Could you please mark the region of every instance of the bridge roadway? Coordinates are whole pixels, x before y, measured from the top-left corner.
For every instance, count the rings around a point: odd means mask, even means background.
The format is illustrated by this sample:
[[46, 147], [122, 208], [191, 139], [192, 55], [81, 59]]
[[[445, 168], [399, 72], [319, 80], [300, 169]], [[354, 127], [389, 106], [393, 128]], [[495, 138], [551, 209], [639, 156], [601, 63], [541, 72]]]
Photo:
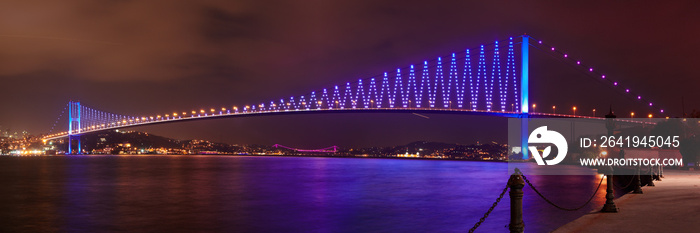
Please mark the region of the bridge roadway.
[[[80, 135], [95, 132], [132, 127], [178, 122], [183, 121], [200, 120], [225, 117], [243, 117], [267, 115], [304, 114], [313, 113], [402, 113], [445, 114], [461, 114], [517, 118], [523, 115], [518, 112], [507, 112], [479, 110], [461, 109], [429, 108], [336, 108], [332, 109], [305, 109], [260, 111], [240, 112], [235, 112], [231, 113], [225, 112], [201, 115], [172, 117], [151, 120], [149, 119], [144, 120], [136, 119], [126, 123], [119, 122], [115, 122], [110, 125], [83, 128], [78, 132], [74, 131], [73, 135]], [[541, 117], [572, 118], [604, 119], [600, 117], [592, 117], [588, 116], [544, 113], [529, 113], [530, 117], [536, 118]], [[69, 136], [67, 131], [55, 134], [47, 135], [41, 139], [48, 140], [58, 139]]]

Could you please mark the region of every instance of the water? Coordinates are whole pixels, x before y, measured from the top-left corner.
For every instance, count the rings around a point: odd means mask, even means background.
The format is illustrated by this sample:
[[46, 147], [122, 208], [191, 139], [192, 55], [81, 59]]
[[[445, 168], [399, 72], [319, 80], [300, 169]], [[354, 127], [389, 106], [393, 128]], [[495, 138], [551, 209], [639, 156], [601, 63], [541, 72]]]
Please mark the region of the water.
[[[466, 232], [488, 209], [505, 186], [508, 176], [507, 163], [454, 161], [381, 159], [202, 156], [56, 156], [52, 157], [0, 157], [0, 232], [86, 232], [109, 231], [150, 232], [200, 232], [205, 231], [228, 232]], [[604, 185], [589, 206], [577, 212], [566, 212], [552, 208], [526, 186], [524, 201], [524, 219], [527, 232], [548, 232], [602, 205], [604, 192]], [[569, 207], [577, 206], [586, 201], [598, 185], [599, 176], [533, 176], [528, 178], [554, 202]], [[509, 201], [507, 192], [503, 200], [476, 232], [507, 232]]]

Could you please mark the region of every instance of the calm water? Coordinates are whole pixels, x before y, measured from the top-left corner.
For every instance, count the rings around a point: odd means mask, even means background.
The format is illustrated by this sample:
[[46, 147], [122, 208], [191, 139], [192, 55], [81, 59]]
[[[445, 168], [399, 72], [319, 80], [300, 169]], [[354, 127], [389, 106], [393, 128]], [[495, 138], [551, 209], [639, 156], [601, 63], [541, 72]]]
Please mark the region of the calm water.
[[[205, 156], [56, 156], [52, 157], [0, 157], [0, 232], [40, 232], [44, 231], [75, 232], [116, 231], [143, 232], [199, 232], [206, 231], [229, 232], [466, 232], [483, 215], [504, 188], [508, 175], [506, 163], [485, 162], [378, 159]], [[531, 189], [526, 187], [524, 200], [526, 232], [548, 232], [602, 205], [604, 190], [600, 190], [592, 205], [577, 212], [567, 212], [555, 209], [540, 199]], [[570, 207], [581, 205], [592, 194], [599, 181], [597, 176], [533, 176], [529, 179], [555, 202]], [[507, 232], [509, 201], [507, 192], [504, 199], [477, 232]]]

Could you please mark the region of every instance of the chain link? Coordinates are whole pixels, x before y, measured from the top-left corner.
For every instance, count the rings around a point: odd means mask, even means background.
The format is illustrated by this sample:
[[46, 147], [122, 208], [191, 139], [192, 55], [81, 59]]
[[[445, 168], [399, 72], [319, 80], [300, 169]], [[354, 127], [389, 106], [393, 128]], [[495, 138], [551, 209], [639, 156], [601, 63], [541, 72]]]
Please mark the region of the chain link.
[[565, 208], [557, 205], [542, 195], [530, 182], [523, 173], [521, 175], [526, 183], [542, 198], [548, 203], [557, 208], [562, 210], [569, 211], [575, 211], [580, 209], [588, 205], [595, 196], [599, 189], [602, 184], [602, 182], [605, 178], [605, 175], [601, 177], [601, 180], [598, 186], [595, 191], [592, 195], [588, 200], [587, 202], [580, 206], [576, 208]]
[[632, 184], [635, 179], [635, 176], [637, 175], [633, 175], [633, 176], [630, 180], [630, 182], [626, 185], [622, 187], [621, 187], [618, 185], [614, 183], [613, 183], [615, 187], [616, 187], [620, 189], [624, 189], [628, 187]]
[[630, 186], [633, 182], [638, 175], [639, 177], [639, 173], [640, 171], [638, 167], [637, 172], [637, 174], [632, 176], [632, 178], [631, 178], [629, 183], [623, 187], [618, 186], [618, 185], [613, 182], [613, 185], [618, 188], [620, 189], [624, 189]]
[[508, 189], [509, 187], [507, 183], [506, 186], [500, 194], [498, 198], [496, 200], [484, 215], [468, 232], [471, 233], [473, 233], [486, 219], [489, 215], [495, 208], [501, 200]]

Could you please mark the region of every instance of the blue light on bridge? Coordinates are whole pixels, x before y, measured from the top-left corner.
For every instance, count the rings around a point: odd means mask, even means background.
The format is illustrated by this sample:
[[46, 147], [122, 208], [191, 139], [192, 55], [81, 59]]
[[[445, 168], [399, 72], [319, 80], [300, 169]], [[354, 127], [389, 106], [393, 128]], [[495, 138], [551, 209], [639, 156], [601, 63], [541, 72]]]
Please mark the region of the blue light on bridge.
[[524, 160], [529, 159], [528, 152], [528, 136], [529, 132], [528, 125], [529, 95], [528, 85], [529, 83], [529, 38], [527, 35], [523, 35], [522, 39], [521, 48], [521, 63], [521, 98], [521, 112], [523, 113], [523, 117], [521, 123], [521, 141], [522, 155]]

